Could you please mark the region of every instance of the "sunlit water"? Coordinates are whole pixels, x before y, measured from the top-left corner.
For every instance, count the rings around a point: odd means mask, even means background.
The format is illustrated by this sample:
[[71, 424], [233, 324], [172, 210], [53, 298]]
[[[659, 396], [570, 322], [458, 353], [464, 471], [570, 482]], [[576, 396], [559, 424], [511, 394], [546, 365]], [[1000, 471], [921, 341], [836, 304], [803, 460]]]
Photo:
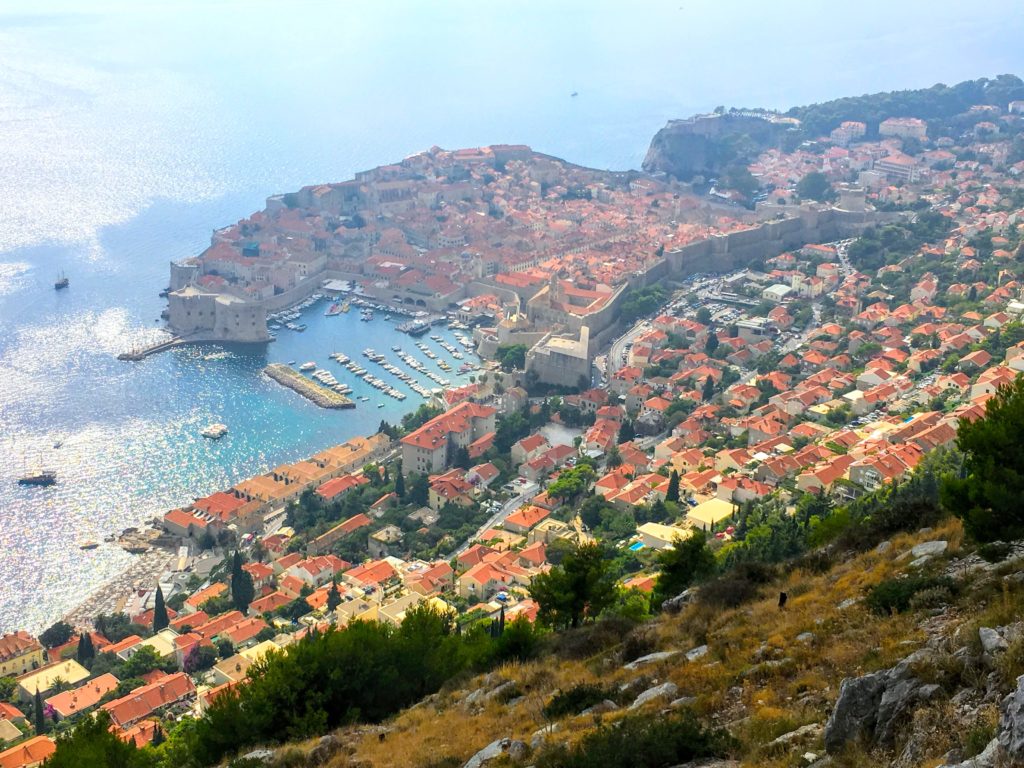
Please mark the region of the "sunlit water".
[[[344, 413], [321, 410], [259, 374], [266, 361], [314, 360], [350, 384], [356, 379], [326, 358], [335, 350], [354, 356], [365, 346], [414, 348], [383, 319], [361, 324], [356, 313], [325, 319], [321, 303], [307, 313], [305, 334], [283, 331], [265, 355], [206, 359], [212, 349], [180, 349], [137, 364], [118, 363], [114, 355], [155, 333], [170, 260], [194, 254], [207, 244], [211, 230], [261, 208], [266, 195], [339, 179], [436, 144], [451, 147], [519, 141], [582, 164], [620, 169], [639, 166], [651, 134], [667, 120], [723, 104], [783, 107], [840, 95], [1020, 71], [1020, 22], [1015, 2], [990, 2], [984, 14], [961, 4], [867, 2], [821, 12], [803, 2], [753, 3], [442, 3], [112, 2], [51, 4], [9, 0], [0, 5], [0, 629], [41, 629], [122, 568], [130, 557], [112, 546], [84, 553], [76, 545], [138, 523], [257, 472], [366, 432], [421, 402], [413, 394], [402, 405], [370, 388], [371, 401]], [[51, 489], [19, 489], [14, 479], [40, 463], [57, 468], [61, 482]], [[218, 442], [203, 440], [197, 431], [213, 420], [228, 423], [231, 435]], [[70, 290], [55, 293], [51, 284], [61, 269], [71, 278]]]

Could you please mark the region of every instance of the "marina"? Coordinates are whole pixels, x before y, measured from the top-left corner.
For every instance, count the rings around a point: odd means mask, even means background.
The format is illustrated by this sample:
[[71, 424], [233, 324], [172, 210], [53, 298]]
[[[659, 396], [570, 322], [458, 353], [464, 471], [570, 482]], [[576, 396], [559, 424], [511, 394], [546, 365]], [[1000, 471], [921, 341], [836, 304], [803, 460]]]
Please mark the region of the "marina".
[[293, 390], [318, 406], [324, 408], [339, 409], [352, 408], [356, 405], [346, 396], [303, 376], [286, 365], [273, 363], [264, 368], [264, 373], [279, 384]]

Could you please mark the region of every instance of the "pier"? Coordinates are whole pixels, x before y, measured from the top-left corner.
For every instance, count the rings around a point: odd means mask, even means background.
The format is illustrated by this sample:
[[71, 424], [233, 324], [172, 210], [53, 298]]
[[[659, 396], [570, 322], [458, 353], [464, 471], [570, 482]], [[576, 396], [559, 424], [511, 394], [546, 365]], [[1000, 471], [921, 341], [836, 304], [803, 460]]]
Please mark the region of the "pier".
[[170, 339], [161, 341], [141, 348], [133, 348], [132, 350], [118, 354], [117, 360], [137, 362], [143, 360], [148, 356], [162, 352], [185, 343], [185, 339], [175, 336]]
[[355, 403], [350, 398], [307, 378], [285, 364], [273, 363], [264, 368], [264, 373], [283, 386], [293, 390], [320, 407], [336, 409], [342, 408], [355, 408]]

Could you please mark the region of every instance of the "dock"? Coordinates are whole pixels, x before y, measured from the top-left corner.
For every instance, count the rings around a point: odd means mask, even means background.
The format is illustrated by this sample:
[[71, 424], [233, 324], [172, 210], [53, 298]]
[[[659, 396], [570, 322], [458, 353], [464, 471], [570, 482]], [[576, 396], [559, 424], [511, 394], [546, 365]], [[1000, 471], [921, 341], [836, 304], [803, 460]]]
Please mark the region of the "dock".
[[148, 356], [162, 352], [185, 343], [185, 339], [175, 336], [170, 339], [165, 340], [140, 348], [134, 348], [130, 351], [121, 353], [117, 355], [117, 360], [137, 362], [143, 360]]
[[356, 403], [351, 399], [308, 378], [286, 365], [278, 363], [272, 363], [264, 368], [264, 373], [280, 384], [296, 392], [309, 400], [319, 407], [337, 409], [354, 408]]

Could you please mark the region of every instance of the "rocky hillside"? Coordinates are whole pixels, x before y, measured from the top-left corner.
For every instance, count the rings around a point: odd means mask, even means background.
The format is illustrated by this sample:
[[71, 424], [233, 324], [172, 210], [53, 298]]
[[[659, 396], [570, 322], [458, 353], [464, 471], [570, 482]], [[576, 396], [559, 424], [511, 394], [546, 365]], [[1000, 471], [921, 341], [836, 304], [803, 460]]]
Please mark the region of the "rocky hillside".
[[[1024, 546], [990, 544], [979, 548], [964, 545], [960, 523], [952, 520], [936, 528], [896, 537], [865, 553], [818, 552], [777, 573], [742, 568], [672, 601], [660, 618], [636, 627], [606, 620], [551, 639], [546, 656], [528, 663], [506, 665], [484, 676], [458, 680], [380, 726], [343, 729], [312, 742], [256, 752], [233, 765], [427, 768], [535, 765], [541, 768], [590, 765], [831, 766], [998, 766], [1024, 763], [1024, 575]], [[789, 596], [784, 608], [778, 608], [780, 590]]]

